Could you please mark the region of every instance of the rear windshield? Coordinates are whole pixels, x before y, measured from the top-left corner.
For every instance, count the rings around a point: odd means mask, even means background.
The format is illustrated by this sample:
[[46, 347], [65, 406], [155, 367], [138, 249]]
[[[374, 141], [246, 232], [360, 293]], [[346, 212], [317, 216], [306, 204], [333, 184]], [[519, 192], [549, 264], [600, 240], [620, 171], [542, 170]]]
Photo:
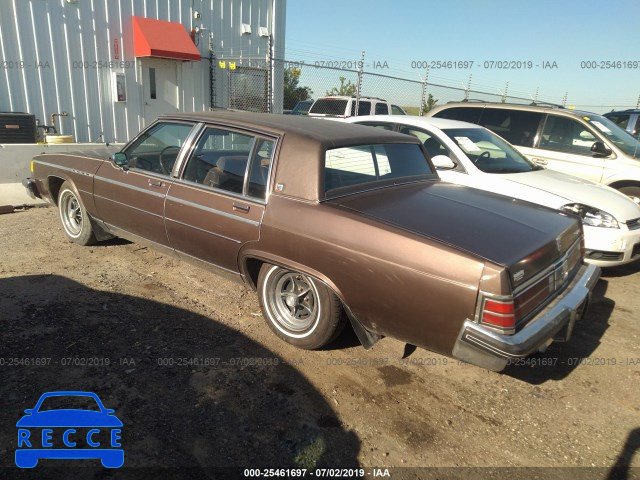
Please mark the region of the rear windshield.
[[433, 178], [434, 173], [420, 146], [415, 144], [373, 144], [339, 148], [327, 150], [325, 158], [325, 191], [328, 196], [338, 195], [347, 187], [353, 187], [362, 186], [361, 190], [369, 189], [388, 182], [392, 184], [403, 183]]
[[313, 105], [308, 113], [331, 115], [335, 115], [344, 116], [346, 111], [347, 101], [346, 99], [318, 99]]

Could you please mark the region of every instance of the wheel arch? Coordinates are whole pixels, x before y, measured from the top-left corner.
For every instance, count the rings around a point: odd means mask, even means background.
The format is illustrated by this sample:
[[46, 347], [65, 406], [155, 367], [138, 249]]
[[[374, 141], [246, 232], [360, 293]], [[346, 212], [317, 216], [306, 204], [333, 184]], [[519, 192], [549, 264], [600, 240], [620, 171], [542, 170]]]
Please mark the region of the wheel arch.
[[619, 190], [620, 188], [629, 187], [640, 187], [640, 181], [638, 180], [617, 180], [608, 184], [609, 187]]
[[241, 275], [245, 281], [253, 290], [257, 290], [258, 278], [262, 265], [267, 264], [275, 265], [297, 271], [311, 276], [325, 284], [338, 298], [342, 306], [357, 337], [363, 346], [367, 349], [371, 348], [382, 336], [365, 328], [364, 326], [353, 313], [340, 290], [337, 287], [326, 275], [314, 269], [307, 266], [282, 257], [268, 254], [261, 252], [246, 252], [239, 262]]
[[47, 179], [47, 187], [52, 200], [54, 205], [58, 206], [58, 198], [61, 187], [66, 180], [71, 183], [75, 190], [75, 186], [70, 179], [54, 175], [50, 175]]

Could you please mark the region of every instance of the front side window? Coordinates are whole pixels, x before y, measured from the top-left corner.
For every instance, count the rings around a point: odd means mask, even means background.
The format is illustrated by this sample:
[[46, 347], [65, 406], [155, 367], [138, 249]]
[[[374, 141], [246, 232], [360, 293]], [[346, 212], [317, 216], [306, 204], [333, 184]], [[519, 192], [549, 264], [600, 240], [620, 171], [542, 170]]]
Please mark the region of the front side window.
[[407, 126], [402, 126], [398, 132], [414, 136], [422, 142], [431, 158], [440, 155], [448, 156], [454, 160], [446, 146], [435, 136], [423, 130]]
[[164, 175], [170, 175], [180, 150], [192, 128], [192, 124], [174, 123], [163, 122], [157, 124], [145, 132], [130, 146], [124, 152], [127, 156], [129, 168], [134, 168]]
[[456, 128], [454, 129], [443, 129], [444, 133], [455, 142], [478, 169], [486, 173], [518, 173], [534, 171], [540, 168], [531, 162], [509, 144], [488, 130], [481, 128]]
[[325, 157], [325, 192], [339, 194], [341, 188], [347, 187], [362, 186], [361, 191], [389, 181], [393, 184], [402, 183], [432, 178], [434, 174], [420, 146], [416, 144], [377, 144], [375, 145], [365, 145], [332, 149], [327, 150]]
[[405, 115], [405, 113], [403, 109], [397, 105], [392, 105], [391, 108], [392, 112], [390, 112], [394, 115]]
[[594, 114], [582, 117], [588, 124], [594, 128], [626, 154], [634, 158], [640, 158], [640, 142], [631, 133], [624, 130], [606, 117]]
[[555, 115], [549, 115], [545, 124], [540, 141], [540, 148], [555, 151], [574, 154], [591, 155], [591, 147], [598, 140], [595, 135], [579, 122], [571, 118]]

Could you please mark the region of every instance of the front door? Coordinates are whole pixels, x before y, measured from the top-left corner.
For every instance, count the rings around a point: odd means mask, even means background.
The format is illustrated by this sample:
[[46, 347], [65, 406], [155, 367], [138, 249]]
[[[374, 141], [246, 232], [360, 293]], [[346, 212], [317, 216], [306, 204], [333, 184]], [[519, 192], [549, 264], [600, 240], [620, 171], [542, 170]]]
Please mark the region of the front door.
[[145, 125], [148, 125], [157, 119], [159, 115], [174, 113], [179, 111], [178, 78], [178, 61], [154, 58], [142, 58], [144, 102], [144, 111]]
[[[160, 122], [143, 133], [122, 152], [127, 155], [128, 166], [120, 167], [111, 162], [103, 162], [94, 179], [94, 200], [99, 218], [108, 224], [115, 233], [135, 240], [144, 239], [160, 245], [167, 246], [168, 242], [163, 218], [165, 198], [171, 184], [171, 173], [179, 153], [193, 127], [192, 123], [170, 122]], [[123, 233], [114, 229], [121, 229]]]
[[602, 140], [596, 133], [580, 122], [572, 118], [563, 116], [550, 114], [546, 119], [537, 148], [518, 147], [520, 151], [536, 163], [557, 171], [584, 178], [597, 183], [601, 182], [606, 159], [591, 152], [593, 143]]

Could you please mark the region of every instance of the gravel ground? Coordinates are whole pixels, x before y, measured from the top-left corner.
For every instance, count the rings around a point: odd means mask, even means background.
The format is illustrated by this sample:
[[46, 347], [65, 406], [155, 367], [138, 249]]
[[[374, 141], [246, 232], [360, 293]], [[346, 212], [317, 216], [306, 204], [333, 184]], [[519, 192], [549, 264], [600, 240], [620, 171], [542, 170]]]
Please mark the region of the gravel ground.
[[[64, 477], [73, 466], [76, 478], [151, 476], [162, 478], [232, 478], [214, 468], [234, 466], [245, 468], [308, 468], [307, 477], [317, 468], [362, 467], [367, 478], [374, 478], [374, 467], [390, 468], [391, 478], [481, 478], [485, 475], [548, 478], [640, 479], [640, 266], [629, 266], [603, 272], [587, 318], [578, 324], [570, 345], [552, 345], [547, 351], [498, 375], [421, 349], [414, 350], [397, 341], [385, 338], [370, 350], [362, 349], [349, 328], [329, 349], [311, 352], [295, 349], [276, 338], [263, 322], [255, 292], [201, 269], [136, 244], [116, 239], [94, 247], [81, 247], [66, 241], [54, 208], [37, 208], [0, 216], [0, 439], [0, 477], [28, 473], [15, 468], [16, 422], [47, 390], [93, 390], [122, 421], [125, 468], [113, 472], [94, 467], [98, 460], [41, 460], [32, 474]], [[457, 467], [436, 470], [423, 467]]]

